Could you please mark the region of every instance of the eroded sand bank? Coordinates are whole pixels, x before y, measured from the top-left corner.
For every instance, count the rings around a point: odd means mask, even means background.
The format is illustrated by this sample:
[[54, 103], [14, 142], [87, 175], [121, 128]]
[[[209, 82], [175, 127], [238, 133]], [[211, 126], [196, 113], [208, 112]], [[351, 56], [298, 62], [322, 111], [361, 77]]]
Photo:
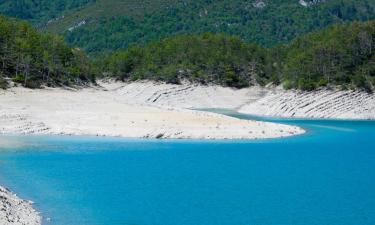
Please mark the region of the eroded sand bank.
[[[138, 100], [142, 95], [132, 96], [135, 92], [125, 88], [122, 83], [101, 83], [102, 87], [87, 88], [79, 90], [47, 89], [33, 90], [21, 88], [13, 88], [7, 91], [2, 91], [0, 95], [0, 132], [11, 134], [47, 134], [82, 135], [115, 136], [137, 138], [173, 138], [196, 139], [250, 139], [284, 137], [300, 134], [304, 132], [301, 128], [279, 124], [242, 120], [212, 113], [194, 111], [185, 109], [186, 105], [180, 104], [152, 104]], [[224, 104], [220, 101], [215, 99], [206, 99], [202, 96], [201, 101]], [[229, 102], [236, 102], [236, 96], [227, 96]], [[150, 91], [151, 87], [145, 89]], [[126, 95], [127, 90], [130, 94]]]
[[146, 104], [158, 106], [185, 108], [222, 108], [236, 110], [242, 113], [264, 116], [291, 117], [298, 118], [315, 118], [338, 119], [375, 119], [375, 95], [359, 91], [323, 90], [308, 92], [290, 90], [288, 91], [284, 90], [280, 87], [271, 87], [267, 88], [257, 87], [252, 87], [239, 90], [212, 85], [208, 86], [185, 84], [181, 85], [157, 84], [150, 82], [133, 82], [135, 83], [124, 84], [116, 90], [118, 95], [122, 95], [123, 99], [127, 99], [140, 104]]

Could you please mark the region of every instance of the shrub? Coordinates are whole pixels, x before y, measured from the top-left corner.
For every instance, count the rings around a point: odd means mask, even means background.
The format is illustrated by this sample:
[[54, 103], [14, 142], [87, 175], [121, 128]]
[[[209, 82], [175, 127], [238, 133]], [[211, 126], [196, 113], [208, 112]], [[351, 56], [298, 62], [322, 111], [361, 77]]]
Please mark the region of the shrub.
[[293, 88], [294, 87], [293, 82], [289, 80], [285, 80], [283, 83], [283, 88], [287, 90], [289, 90]]
[[316, 87], [314, 83], [314, 82], [307, 80], [303, 78], [300, 78], [298, 81], [298, 88], [305, 91], [311, 91], [315, 89], [316, 89]]
[[321, 78], [317, 84], [318, 87], [326, 87], [328, 84], [328, 80], [323, 78], [322, 79]]
[[25, 87], [33, 89], [40, 88], [41, 86], [41, 85], [40, 81], [30, 79], [29, 81], [28, 79], [25, 85]]
[[7, 82], [4, 78], [0, 76], [0, 89], [6, 89], [8, 87], [8, 83]]
[[22, 75], [19, 75], [15, 76], [12, 80], [14, 81], [12, 82], [19, 83], [24, 83], [25, 79], [26, 78]]
[[367, 78], [366, 80], [366, 76], [360, 75], [353, 77], [353, 82], [355, 86], [356, 87], [365, 91], [369, 93], [371, 93], [373, 92], [371, 83], [370, 82]]

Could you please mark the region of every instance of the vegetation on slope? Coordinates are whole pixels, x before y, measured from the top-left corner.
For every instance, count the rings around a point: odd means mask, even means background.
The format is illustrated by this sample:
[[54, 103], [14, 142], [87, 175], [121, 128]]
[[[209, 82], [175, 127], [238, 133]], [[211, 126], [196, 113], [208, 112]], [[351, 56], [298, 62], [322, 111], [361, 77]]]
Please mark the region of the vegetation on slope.
[[31, 0], [2, 0], [0, 3], [0, 12], [8, 16], [17, 17], [17, 18], [27, 20], [35, 24], [45, 23], [50, 20], [60, 16], [65, 12], [80, 8], [88, 4], [97, 1], [95, 0], [37, 0], [39, 1]]
[[106, 26], [113, 25], [110, 23], [103, 23], [103, 21], [111, 21], [127, 17], [137, 20], [142, 20], [146, 15], [150, 15], [156, 12], [164, 11], [171, 7], [173, 7], [182, 1], [179, 0], [95, 0], [93, 4], [88, 4], [84, 7], [74, 10], [65, 13], [64, 17], [45, 25], [45, 27], [49, 32], [58, 33], [63, 33], [75, 25], [82, 21], [86, 21], [87, 22], [86, 26], [94, 27], [100, 24]]
[[375, 21], [364, 23], [360, 23], [356, 22], [350, 25], [338, 25], [317, 33], [313, 33], [295, 40], [292, 44], [287, 47], [285, 56], [283, 72], [286, 87], [290, 88], [292, 87], [307, 90], [311, 90], [321, 86], [325, 86], [329, 84], [340, 85], [345, 88], [352, 87], [360, 88], [370, 92], [375, 84]]
[[265, 76], [264, 71], [264, 67], [266, 59], [266, 55], [262, 48], [255, 45], [248, 45], [238, 38], [222, 35], [205, 34], [197, 36], [181, 36], [167, 39], [149, 44], [145, 47], [133, 47], [124, 52], [119, 52], [109, 57], [106, 61], [105, 67], [114, 75], [123, 80], [128, 79], [132, 80], [147, 79], [165, 81], [171, 83], [178, 83], [183, 79], [189, 80], [193, 82], [210, 83], [217, 83], [223, 85], [238, 87], [248, 86], [252, 79], [257, 76], [261, 77]]
[[248, 42], [254, 42], [266, 47], [289, 42], [295, 38], [312, 31], [316, 31], [334, 24], [350, 21], [363, 21], [375, 19], [375, 0], [327, 0], [323, 1], [303, 0], [310, 6], [302, 6], [299, 0], [145, 0], [8, 0], [0, 1], [0, 12], [10, 16], [28, 20], [38, 27], [53, 33], [63, 34], [71, 45], [80, 47], [89, 52], [96, 53], [109, 52], [126, 48], [135, 44], [146, 44], [150, 42], [178, 35], [200, 34], [208, 32], [215, 33], [224, 33], [237, 36]]
[[[316, 31], [334, 24], [350, 21], [358, 20], [362, 21], [375, 19], [375, 0], [330, 0], [306, 7], [300, 5], [298, 0], [265, 0], [261, 1], [235, 0], [141, 0], [137, 1], [129, 0], [97, 0], [96, 2], [70, 14], [66, 14], [64, 18], [48, 25], [47, 30], [54, 32], [62, 33], [72, 45], [81, 47], [90, 52], [96, 53], [106, 51], [111, 51], [129, 47], [135, 44], [146, 44], [150, 42], [178, 35], [200, 34], [208, 32], [215, 33], [224, 33], [237, 36], [248, 42], [254, 42], [266, 47], [288, 42], [311, 31]], [[71, 31], [67, 30], [83, 21], [87, 23]], [[263, 2], [264, 6], [258, 3]]]
[[161, 81], [172, 83], [179, 83], [184, 80], [206, 84], [210, 83], [239, 88], [257, 84], [264, 85], [270, 83], [283, 84], [285, 88], [295, 88], [305, 90], [312, 90], [325, 86], [335, 86], [372, 91], [375, 85], [375, 60], [374, 55], [375, 21], [341, 24], [297, 38], [289, 44], [281, 45], [270, 48], [265, 48], [255, 44], [250, 44], [239, 37], [222, 34], [209, 33], [194, 35], [182, 35], [152, 42], [146, 45], [134, 46], [126, 50], [119, 51], [94, 64], [87, 58], [84, 52], [79, 49], [68, 47], [60, 37], [52, 35], [41, 35], [27, 23], [19, 22], [0, 17], [0, 88], [6, 88], [9, 80], [20, 83], [27, 87], [38, 87], [42, 85], [61, 85], [82, 84], [94, 80], [99, 71], [122, 80], [134, 80], [145, 79]]
[[0, 16], [0, 88], [7, 88], [7, 79], [12, 79], [15, 83], [20, 83], [25, 86], [33, 88], [38, 87], [43, 84], [48, 85], [61, 85], [80, 84], [94, 80], [94, 74], [89, 64], [88, 58], [80, 49], [70, 49], [61, 37], [50, 35], [41, 35], [27, 23], [10, 20]]
[[312, 90], [324, 86], [335, 86], [339, 85], [345, 88], [356, 88], [371, 91], [375, 83], [375, 66], [374, 55], [375, 21], [363, 23], [354, 23], [350, 25], [337, 25], [317, 33], [313, 33], [297, 39], [290, 44], [267, 49], [252, 44], [248, 44], [238, 38], [225, 35], [216, 35], [212, 34], [181, 36], [167, 39], [149, 44], [144, 47], [133, 47], [126, 51], [116, 53], [107, 58], [103, 66], [103, 70], [120, 79], [128, 79], [133, 80], [146, 79], [178, 83], [184, 79], [196, 82], [217, 84], [234, 87], [243, 87], [255, 84], [264, 85], [271, 82], [277, 84], [283, 82], [286, 88], [296, 88], [304, 90]]

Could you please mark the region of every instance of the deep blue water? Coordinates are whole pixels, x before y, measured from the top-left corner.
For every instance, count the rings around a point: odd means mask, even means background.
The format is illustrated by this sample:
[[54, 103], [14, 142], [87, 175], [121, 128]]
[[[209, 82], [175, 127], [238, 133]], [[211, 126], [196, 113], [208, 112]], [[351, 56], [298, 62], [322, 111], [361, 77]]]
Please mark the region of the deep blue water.
[[0, 150], [0, 184], [7, 186], [24, 198], [33, 200], [45, 218], [50, 217], [51, 221], [44, 224], [63, 225], [115, 225], [120, 224], [143, 225], [338, 225], [375, 225], [375, 122], [347, 121], [288, 120], [281, 123], [296, 124], [309, 130], [308, 134], [293, 138], [256, 141], [215, 141], [145, 140], [107, 138], [59, 137], [1, 137], [9, 140], [20, 142], [21, 146]]

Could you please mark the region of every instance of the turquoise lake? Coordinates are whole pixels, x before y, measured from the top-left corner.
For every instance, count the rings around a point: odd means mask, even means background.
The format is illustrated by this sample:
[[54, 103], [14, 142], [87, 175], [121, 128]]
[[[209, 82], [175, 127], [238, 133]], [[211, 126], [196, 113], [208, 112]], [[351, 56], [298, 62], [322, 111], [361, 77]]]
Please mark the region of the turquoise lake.
[[[52, 218], [44, 224], [60, 225], [253, 225], [375, 225], [375, 122], [363, 121], [285, 120], [269, 119], [281, 123], [298, 125], [310, 131], [305, 135], [283, 139], [244, 141], [195, 141], [173, 140], [147, 140], [112, 138], [41, 136], [43, 137], [0, 137], [20, 145], [0, 149], [0, 184], [9, 188], [23, 198], [32, 200], [45, 219]], [[227, 112], [231, 115], [247, 119], [253, 117]]]

